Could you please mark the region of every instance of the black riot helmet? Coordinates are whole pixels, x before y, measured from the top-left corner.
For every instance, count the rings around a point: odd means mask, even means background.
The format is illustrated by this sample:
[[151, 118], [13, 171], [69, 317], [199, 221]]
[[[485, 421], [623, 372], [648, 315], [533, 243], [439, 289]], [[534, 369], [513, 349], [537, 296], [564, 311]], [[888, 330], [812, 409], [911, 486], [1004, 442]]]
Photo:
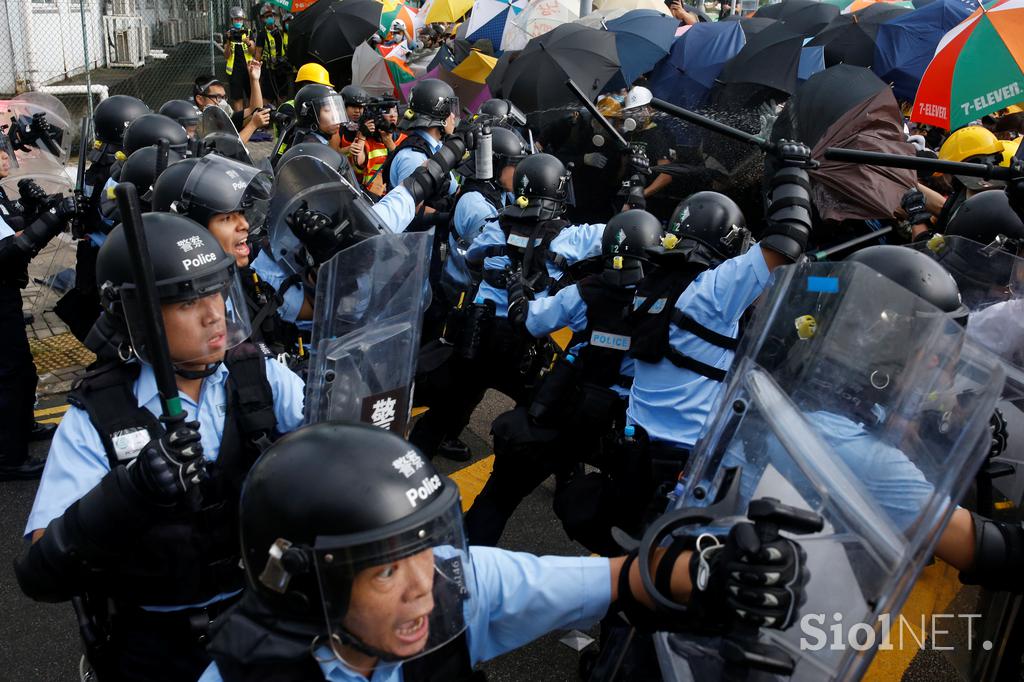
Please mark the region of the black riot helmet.
[[525, 126], [527, 122], [525, 114], [509, 100], [492, 98], [486, 101], [482, 104], [478, 113], [479, 117], [487, 117], [495, 124], [499, 125], [516, 126]]
[[1004, 191], [988, 190], [977, 194], [969, 198], [959, 207], [950, 220], [945, 231], [947, 235], [964, 237], [985, 245], [994, 244], [1015, 255], [1020, 255], [1024, 247], [1024, 223], [1010, 205], [1007, 195]]
[[137, 98], [125, 95], [114, 95], [104, 100], [97, 105], [94, 111], [94, 132], [96, 140], [102, 143], [119, 147], [123, 146], [123, 139], [125, 132], [131, 123], [138, 118], [151, 112], [148, 106]]
[[329, 167], [335, 170], [354, 187], [360, 186], [346, 157], [327, 145], [314, 142], [306, 142], [291, 146], [280, 158], [277, 163], [278, 168], [282, 167], [290, 160], [298, 156], [312, 156], [317, 158]]
[[857, 262], [867, 266], [903, 287], [947, 314], [961, 325], [966, 325], [968, 310], [962, 303], [960, 292], [955, 280], [945, 268], [927, 255], [916, 250], [900, 246], [886, 245], [876, 245], [859, 250], [847, 257], [846, 261]]
[[[396, 435], [371, 426], [339, 422], [324, 422], [304, 427], [276, 441], [252, 467], [242, 487], [239, 517], [243, 562], [249, 587], [246, 595], [288, 632], [318, 633], [380, 659], [384, 665], [422, 655], [448, 643], [465, 629], [463, 605], [475, 583], [463, 531], [458, 489], [452, 481], [436, 471], [430, 461], [413, 446]], [[398, 563], [400, 571], [417, 571], [432, 608], [408, 624], [423, 634], [423, 641], [398, 652], [381, 648], [383, 644], [365, 639], [357, 624], [368, 618], [396, 619], [396, 614], [364, 612], [364, 602], [353, 591], [355, 579], [364, 570]], [[333, 646], [335, 656], [345, 656]]]
[[644, 263], [648, 261], [650, 249], [660, 243], [663, 236], [663, 230], [660, 221], [653, 215], [644, 210], [632, 209], [615, 215], [607, 222], [602, 238], [602, 255], [604, 262], [603, 278], [618, 286], [634, 285], [644, 278]]
[[459, 116], [459, 100], [451, 86], [447, 83], [438, 79], [424, 79], [413, 88], [409, 100], [409, 104], [399, 125], [401, 129], [406, 130], [420, 128], [443, 127], [451, 114]]
[[689, 260], [703, 264], [710, 268], [716, 267], [721, 262], [744, 253], [750, 245], [751, 241], [744, 215], [736, 203], [725, 195], [711, 191], [700, 191], [679, 203], [668, 223], [662, 252], [672, 251], [686, 254]]
[[271, 180], [268, 173], [231, 159], [212, 154], [199, 159], [188, 159], [168, 167], [154, 185], [152, 204], [154, 211], [168, 211], [185, 215], [205, 227], [214, 215], [242, 211], [253, 230], [262, 224], [270, 196]]
[[[530, 154], [527, 144], [519, 134], [512, 129], [494, 126], [491, 130], [492, 140], [492, 159], [494, 180], [496, 181], [503, 168], [510, 166], [516, 166]], [[459, 167], [458, 171], [463, 177], [473, 178], [475, 173], [476, 153], [474, 150]]]
[[346, 107], [350, 106], [365, 107], [370, 103], [370, 95], [362, 88], [354, 84], [350, 84], [341, 89], [340, 94]]
[[191, 127], [197, 126], [201, 115], [199, 108], [192, 102], [187, 100], [178, 99], [168, 101], [161, 106], [158, 113], [176, 121], [183, 127], [187, 129]]
[[[187, 217], [168, 213], [145, 213], [142, 219], [158, 297], [162, 304], [196, 301], [202, 306], [204, 331], [210, 331], [205, 342], [188, 346], [189, 357], [175, 357], [175, 343], [169, 343], [175, 364], [203, 361], [209, 368], [197, 376], [209, 375], [227, 350], [245, 340], [251, 332], [243, 293], [237, 276], [234, 257], [228, 256], [206, 229]], [[149, 362], [150, 339], [146, 335], [144, 320], [147, 316], [146, 303], [140, 300], [135, 282], [130, 253], [123, 226], [118, 225], [108, 235], [97, 256], [96, 275], [104, 310], [126, 328], [135, 354], [144, 362]]]
[[297, 124], [314, 128], [321, 126], [328, 126], [348, 122], [344, 107], [344, 103], [340, 95], [330, 87], [314, 83], [302, 87], [296, 94], [294, 101]]
[[516, 198], [513, 204], [504, 208], [502, 214], [512, 218], [532, 218], [540, 220], [547, 220], [559, 217], [564, 212], [572, 175], [560, 160], [550, 154], [540, 153], [531, 155], [518, 164], [514, 175], [513, 188]]
[[122, 163], [119, 178], [119, 182], [129, 182], [136, 186], [141, 201], [147, 204], [152, 201], [153, 187], [159, 175], [170, 165], [184, 160], [184, 155], [174, 150], [167, 150], [167, 159], [160, 159], [161, 152], [157, 146], [148, 146], [134, 152]]
[[131, 123], [125, 132], [122, 145], [125, 154], [129, 155], [141, 148], [157, 144], [162, 139], [167, 140], [171, 149], [184, 153], [187, 149], [188, 137], [184, 128], [176, 121], [166, 116], [159, 114], [148, 113], [141, 116]]

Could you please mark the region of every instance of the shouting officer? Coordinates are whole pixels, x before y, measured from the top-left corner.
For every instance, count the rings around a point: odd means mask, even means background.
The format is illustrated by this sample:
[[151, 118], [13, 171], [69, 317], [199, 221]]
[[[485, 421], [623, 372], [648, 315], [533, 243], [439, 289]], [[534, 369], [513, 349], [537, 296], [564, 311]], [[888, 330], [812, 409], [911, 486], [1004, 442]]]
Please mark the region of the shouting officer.
[[254, 467], [243, 488], [239, 521], [248, 586], [239, 604], [215, 623], [210, 649], [214, 662], [200, 682], [270, 680], [442, 680], [453, 682], [475, 679], [473, 666], [520, 647], [553, 630], [590, 625], [611, 609], [626, 611], [634, 622], [678, 627], [704, 620], [729, 628], [741, 622], [788, 628], [809, 576], [800, 562], [801, 547], [784, 537], [762, 546], [752, 524], [738, 523], [708, 562], [694, 560], [695, 551], [655, 551], [657, 582], [688, 608], [685, 616], [657, 616], [643, 582], [635, 553], [622, 557], [541, 557], [484, 547], [468, 547], [462, 530], [459, 494], [454, 482], [440, 474], [417, 450], [395, 435], [369, 426], [329, 422], [308, 426], [276, 443]]
[[71, 406], [57, 431], [25, 533], [32, 542], [15, 568], [22, 590], [33, 599], [53, 602], [73, 599], [79, 607], [88, 658], [101, 679], [189, 680], [197, 677], [209, 661], [203, 645], [208, 622], [235, 600], [242, 584], [236, 523], [240, 485], [253, 462], [277, 435], [297, 428], [302, 419], [303, 383], [291, 371], [244, 342], [250, 331], [235, 264], [206, 229], [184, 216], [148, 212], [143, 219], [170, 356], [187, 421], [168, 434], [157, 417], [161, 410], [143, 317], [151, 312], [140, 303], [123, 227], [114, 228], [101, 250], [96, 268], [106, 312], [121, 326], [121, 358], [87, 373], [69, 396]]

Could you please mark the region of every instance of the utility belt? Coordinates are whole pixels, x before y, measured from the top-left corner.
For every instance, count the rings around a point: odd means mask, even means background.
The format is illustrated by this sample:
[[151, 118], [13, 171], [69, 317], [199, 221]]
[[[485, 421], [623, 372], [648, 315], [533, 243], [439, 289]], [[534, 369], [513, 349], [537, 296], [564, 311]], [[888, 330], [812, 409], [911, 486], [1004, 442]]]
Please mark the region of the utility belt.
[[641, 426], [635, 425], [626, 428], [632, 430], [632, 436], [623, 436], [620, 442], [620, 456], [626, 461], [649, 468], [652, 483], [656, 488], [665, 484], [674, 484], [687, 462], [690, 455], [690, 449], [664, 441], [651, 441], [646, 431]]
[[443, 336], [453, 347], [456, 354], [466, 360], [476, 360], [482, 356], [495, 316], [496, 307], [493, 301], [485, 301], [481, 303], [465, 303], [465, 294], [462, 294], [458, 305], [450, 310], [446, 322]]
[[[540, 379], [528, 412], [530, 417], [537, 425], [550, 428], [590, 430], [612, 424], [624, 411], [627, 400], [609, 387], [582, 380], [583, 369], [578, 361], [571, 361], [561, 353]], [[628, 387], [632, 382], [632, 377], [620, 377], [621, 383]]]

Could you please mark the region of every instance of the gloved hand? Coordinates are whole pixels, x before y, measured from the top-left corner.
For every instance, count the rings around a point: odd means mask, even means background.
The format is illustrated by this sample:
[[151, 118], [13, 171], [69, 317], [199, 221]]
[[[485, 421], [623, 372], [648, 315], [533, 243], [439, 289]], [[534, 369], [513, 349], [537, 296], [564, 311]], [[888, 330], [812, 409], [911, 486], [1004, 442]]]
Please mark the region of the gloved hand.
[[300, 240], [307, 251], [317, 265], [323, 263], [336, 253], [342, 247], [342, 237], [334, 228], [335, 221], [325, 213], [309, 209], [308, 205], [304, 200], [301, 205], [290, 215], [286, 219], [286, 223], [295, 235]]
[[460, 120], [453, 133], [452, 136], [461, 140], [465, 145], [467, 151], [471, 151], [477, 148], [481, 137], [484, 133], [485, 124], [481, 118], [474, 120]]
[[1005, 453], [1009, 439], [1007, 422], [1000, 409], [996, 408], [993, 413], [990, 419], [989, 425], [991, 436], [991, 444], [987, 455], [988, 459], [1000, 456]]
[[639, 147], [631, 147], [631, 154], [627, 163], [627, 167], [626, 171], [628, 176], [638, 176], [643, 179], [651, 174], [650, 166], [650, 162], [646, 154], [645, 150]]
[[908, 222], [912, 225], [922, 224], [931, 225], [931, 214], [927, 211], [925, 198], [923, 193], [916, 188], [911, 188], [901, 197], [901, 208], [906, 213]]
[[792, 625], [805, 598], [805, 587], [809, 578], [804, 551], [797, 542], [778, 535], [772, 541], [763, 543], [759, 537], [754, 524], [745, 522], [734, 526], [723, 544], [715, 545], [707, 541], [710, 536], [703, 536], [691, 558], [690, 573], [694, 591], [689, 602], [701, 604], [705, 607], [726, 607], [736, 619], [754, 625], [784, 630]]
[[167, 505], [182, 499], [194, 486], [200, 483], [205, 475], [203, 452], [198, 421], [181, 423], [168, 433], [149, 442], [128, 466], [129, 479], [140, 493], [151, 496], [158, 504]]
[[779, 106], [773, 99], [762, 103], [757, 108], [757, 112], [759, 120], [759, 131], [758, 135], [765, 139], [769, 138], [773, 127], [779, 115]]
[[509, 303], [507, 311], [508, 319], [510, 323], [516, 326], [521, 326], [525, 324], [528, 313], [528, 302], [527, 293], [528, 289], [522, 280], [521, 273], [517, 272], [511, 278], [511, 282], [508, 287], [508, 299]]
[[67, 220], [58, 213], [57, 206], [42, 211], [34, 222], [15, 237], [14, 244], [24, 253], [30, 257], [34, 257], [56, 236], [64, 230]]
[[442, 147], [429, 158], [426, 163], [419, 167], [401, 183], [411, 195], [415, 203], [432, 199], [439, 195], [447, 196], [449, 187], [449, 173], [462, 161], [467, 149], [466, 143], [461, 136], [453, 134], [447, 138]]
[[43, 189], [31, 178], [24, 178], [18, 182], [18, 187], [21, 203], [29, 213], [34, 214], [39, 212], [47, 204], [48, 197]]
[[801, 142], [786, 140], [781, 140], [778, 144], [778, 150], [777, 155], [779, 160], [783, 166], [810, 169], [816, 168], [819, 164], [811, 158], [811, 149]]
[[596, 152], [592, 152], [584, 155], [584, 164], [599, 169], [605, 168], [608, 162], [608, 157], [602, 153]]
[[[632, 182], [628, 192], [626, 200], [626, 209], [646, 209], [646, 199], [644, 195], [644, 187], [638, 182]], [[636, 176], [633, 177], [638, 180]]]

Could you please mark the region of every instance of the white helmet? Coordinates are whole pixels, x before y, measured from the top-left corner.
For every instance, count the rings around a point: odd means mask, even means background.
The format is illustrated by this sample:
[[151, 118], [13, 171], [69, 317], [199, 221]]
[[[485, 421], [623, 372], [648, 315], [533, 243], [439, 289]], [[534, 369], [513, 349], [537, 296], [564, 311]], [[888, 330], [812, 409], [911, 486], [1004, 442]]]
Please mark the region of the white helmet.
[[405, 23], [401, 20], [396, 19], [392, 24], [390, 30], [393, 33], [399, 33], [406, 34], [406, 27]]
[[638, 108], [649, 105], [653, 98], [653, 94], [648, 88], [641, 86], [635, 86], [628, 91], [623, 107], [624, 112], [629, 110]]

